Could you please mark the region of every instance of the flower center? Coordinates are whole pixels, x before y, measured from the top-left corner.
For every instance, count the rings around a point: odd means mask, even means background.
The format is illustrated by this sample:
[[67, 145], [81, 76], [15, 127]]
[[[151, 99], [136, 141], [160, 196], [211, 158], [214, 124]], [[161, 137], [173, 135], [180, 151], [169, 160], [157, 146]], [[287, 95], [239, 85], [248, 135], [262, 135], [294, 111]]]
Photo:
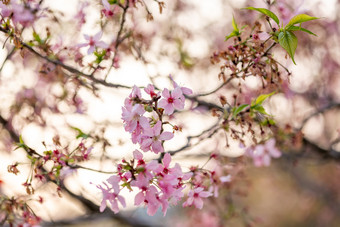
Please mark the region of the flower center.
[[168, 103], [173, 103], [174, 101], [175, 100], [171, 97], [168, 98]]

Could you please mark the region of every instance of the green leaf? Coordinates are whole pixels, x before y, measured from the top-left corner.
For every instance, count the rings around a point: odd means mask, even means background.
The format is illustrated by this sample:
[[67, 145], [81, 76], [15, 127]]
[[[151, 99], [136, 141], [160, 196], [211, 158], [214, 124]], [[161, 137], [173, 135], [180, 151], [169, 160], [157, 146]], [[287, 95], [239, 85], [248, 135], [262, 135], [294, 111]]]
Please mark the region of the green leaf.
[[316, 17], [312, 17], [308, 15], [304, 14], [300, 14], [295, 16], [288, 22], [288, 24], [284, 27], [287, 29], [289, 29], [289, 27], [298, 23], [300, 23], [313, 20], [320, 19]]
[[254, 110], [255, 110], [260, 113], [266, 115], [268, 115], [265, 110], [263, 106], [260, 104], [256, 104], [258, 105], [252, 106], [253, 111]]
[[297, 30], [303, 31], [312, 35], [317, 36], [317, 35], [310, 31], [304, 28], [296, 26], [290, 26], [288, 30], [289, 31], [299, 31]]
[[275, 94], [276, 93], [274, 90], [274, 92], [267, 94], [262, 94], [256, 98], [255, 102], [253, 102], [252, 106], [258, 105], [262, 105], [263, 102], [269, 97]]
[[278, 26], [279, 24], [279, 20], [277, 16], [271, 11], [267, 9], [263, 8], [256, 8], [252, 7], [248, 7], [244, 9], [259, 11], [257, 12], [259, 12], [273, 19], [277, 24]]
[[40, 34], [37, 34], [34, 30], [33, 35], [34, 39], [40, 44], [42, 43], [42, 41], [39, 35]]
[[295, 51], [297, 47], [298, 42], [297, 38], [294, 34], [293, 32], [289, 31], [281, 31], [278, 36], [279, 40], [279, 44], [284, 48], [292, 59], [293, 63], [296, 64], [294, 58]]
[[234, 15], [232, 21], [232, 25], [234, 29], [234, 31], [240, 32], [239, 31], [239, 30], [235, 20]]
[[238, 114], [242, 111], [247, 107], [250, 105], [248, 104], [243, 104], [239, 106], [236, 108], [236, 106], [233, 110], [233, 118], [235, 118], [237, 114]]
[[225, 37], [225, 41], [226, 41], [231, 38], [234, 37], [239, 36], [239, 32], [235, 31], [234, 31], [229, 34], [229, 35]]
[[19, 138], [19, 143], [21, 144], [25, 144], [22, 138], [22, 135], [20, 135]]
[[73, 129], [77, 131], [78, 132], [78, 136], [77, 134], [76, 139], [81, 138], [87, 139], [89, 136], [90, 135], [86, 134], [80, 130], [81, 129], [74, 127], [70, 127]]
[[234, 29], [229, 35], [225, 37], [225, 41], [227, 41], [229, 39], [233, 37], [239, 36], [240, 34], [237, 24], [233, 15], [232, 24], [232, 25]]

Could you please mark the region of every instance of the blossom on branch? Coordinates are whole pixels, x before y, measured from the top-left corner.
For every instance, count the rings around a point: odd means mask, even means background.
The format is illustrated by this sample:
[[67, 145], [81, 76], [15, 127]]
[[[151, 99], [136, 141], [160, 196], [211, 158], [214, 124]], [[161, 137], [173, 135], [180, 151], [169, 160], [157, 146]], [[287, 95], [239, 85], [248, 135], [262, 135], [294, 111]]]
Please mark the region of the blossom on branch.
[[176, 87], [172, 92], [165, 88], [162, 93], [163, 99], [162, 98], [159, 102], [159, 107], [163, 108], [165, 114], [170, 115], [174, 112], [175, 109], [180, 110], [184, 109], [185, 100], [181, 97], [183, 97], [183, 95], [182, 91], [180, 87]]
[[85, 43], [79, 44], [78, 46], [79, 48], [89, 46], [89, 48], [87, 52], [87, 54], [92, 54], [95, 50], [95, 48], [100, 47], [104, 49], [108, 48], [108, 43], [107, 45], [104, 41], [100, 41], [100, 40], [102, 36], [102, 32], [101, 31], [92, 36], [91, 36], [84, 34], [84, 38], [88, 41]]
[[281, 153], [277, 148], [275, 145], [276, 141], [273, 137], [265, 142], [265, 144], [261, 144], [257, 145], [254, 147], [250, 147], [246, 149], [246, 155], [247, 155], [252, 158], [255, 166], [258, 167], [265, 166], [269, 166], [271, 162], [271, 158], [277, 158], [281, 157]]
[[205, 189], [202, 187], [198, 187], [192, 190], [188, 193], [188, 199], [183, 203], [183, 207], [192, 206], [193, 204], [196, 208], [201, 209], [202, 209], [203, 205], [203, 201], [202, 198], [206, 198], [212, 195], [212, 193], [207, 191], [202, 191]]

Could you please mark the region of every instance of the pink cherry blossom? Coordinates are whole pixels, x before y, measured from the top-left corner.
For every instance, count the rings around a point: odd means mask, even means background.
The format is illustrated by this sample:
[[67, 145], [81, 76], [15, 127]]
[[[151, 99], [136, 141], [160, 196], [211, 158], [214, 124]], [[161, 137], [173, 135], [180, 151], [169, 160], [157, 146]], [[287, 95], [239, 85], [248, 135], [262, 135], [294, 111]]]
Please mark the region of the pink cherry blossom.
[[[35, 17], [33, 13], [34, 8], [27, 7], [26, 8], [24, 4], [20, 3], [19, 4], [17, 0], [13, 0], [7, 5], [6, 5], [2, 3], [0, 5], [1, 13], [2, 17], [11, 17], [13, 22], [15, 25], [19, 23], [24, 26], [28, 26], [28, 25], [33, 23], [35, 19]], [[34, 7], [38, 7], [40, 5], [38, 5]]]
[[124, 121], [125, 125], [125, 130], [132, 133], [136, 128], [139, 122], [142, 125], [148, 124], [148, 122], [147, 118], [142, 116], [145, 112], [144, 107], [140, 104], [133, 105], [135, 106], [128, 105], [124, 107], [122, 107], [122, 120]]
[[153, 98], [159, 96], [159, 93], [156, 93], [154, 89], [154, 86], [150, 84], [149, 83], [145, 89], [144, 87], [144, 91], [148, 94], [149, 94], [151, 98]]
[[170, 74], [170, 78], [173, 84], [174, 88], [175, 88], [179, 87], [184, 95], [190, 95], [194, 92], [192, 90], [186, 87], [181, 87], [176, 83], [171, 75]]
[[177, 87], [170, 93], [168, 89], [165, 88], [162, 93], [163, 98], [159, 101], [158, 106], [164, 109], [164, 114], [171, 115], [174, 111], [175, 109], [180, 110], [184, 109], [185, 100], [183, 99], [183, 95], [182, 91], [180, 87]]
[[[102, 192], [103, 193], [103, 197], [100, 208], [100, 212], [103, 212], [106, 207], [107, 206], [106, 201], [110, 202], [111, 206], [111, 210], [115, 213], [117, 213], [119, 212], [118, 201], [124, 207], [126, 207], [125, 199], [120, 194], [119, 196], [120, 189], [119, 185], [120, 177], [118, 176], [113, 175], [108, 179], [107, 180], [108, 183], [112, 185], [111, 186], [110, 188], [105, 182], [103, 183], [106, 187], [107, 188], [103, 188], [101, 185], [97, 186]], [[112, 191], [113, 189], [113, 193]]]
[[89, 48], [87, 52], [87, 54], [92, 54], [95, 50], [96, 47], [100, 47], [104, 49], [108, 48], [108, 44], [104, 43], [106, 42], [100, 41], [100, 40], [102, 36], [102, 32], [101, 31], [97, 33], [93, 36], [90, 36], [85, 34], [84, 37], [87, 41], [87, 43], [83, 43], [78, 45], [78, 47], [82, 47], [89, 46]]
[[172, 139], [174, 135], [170, 132], [162, 132], [161, 134], [162, 127], [162, 123], [163, 122], [159, 121], [152, 128], [150, 127], [145, 129], [143, 136], [143, 140], [141, 145], [141, 149], [144, 151], [150, 150], [155, 153], [164, 152], [164, 147], [163, 149], [162, 141]]
[[198, 187], [193, 190], [191, 190], [188, 194], [188, 199], [183, 203], [183, 207], [192, 206], [193, 204], [196, 208], [201, 209], [202, 209], [203, 205], [203, 201], [202, 198], [206, 198], [212, 195], [212, 193], [207, 191], [202, 191], [205, 189], [202, 187]]
[[120, 8], [115, 5], [111, 5], [107, 0], [102, 0], [102, 3], [104, 7], [101, 12], [107, 17], [108, 17], [108, 18], [113, 16], [116, 12], [118, 12], [119, 9]]
[[281, 152], [276, 148], [275, 144], [275, 140], [276, 139], [272, 138], [268, 140], [267, 140], [265, 144], [261, 144], [257, 145], [254, 147], [247, 148], [246, 153], [246, 154], [252, 158], [253, 158], [254, 165], [258, 167], [265, 166], [269, 166], [271, 162], [271, 158], [278, 158], [281, 156]]

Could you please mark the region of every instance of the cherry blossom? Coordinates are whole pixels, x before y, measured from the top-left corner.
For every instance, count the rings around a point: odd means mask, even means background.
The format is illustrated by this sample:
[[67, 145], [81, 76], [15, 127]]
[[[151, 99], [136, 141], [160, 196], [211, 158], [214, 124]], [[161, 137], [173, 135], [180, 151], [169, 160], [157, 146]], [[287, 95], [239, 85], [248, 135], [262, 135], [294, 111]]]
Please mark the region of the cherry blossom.
[[147, 118], [142, 116], [145, 112], [143, 105], [137, 104], [133, 106], [129, 105], [122, 107], [122, 119], [125, 123], [125, 130], [132, 133], [137, 128], [138, 124], [146, 125], [148, 122]]
[[108, 17], [108, 18], [113, 16], [119, 9], [116, 5], [114, 5], [108, 4], [110, 3], [106, 0], [102, 0], [102, 3], [104, 7], [101, 12], [107, 17]]
[[176, 87], [170, 94], [170, 91], [169, 90], [165, 88], [162, 93], [163, 99], [162, 98], [159, 102], [159, 107], [163, 108], [165, 114], [170, 115], [174, 112], [175, 109], [180, 110], [184, 109], [184, 102], [183, 95], [182, 91], [180, 87]]
[[103, 33], [100, 31], [93, 36], [91, 36], [84, 34], [84, 38], [88, 41], [85, 43], [79, 44], [78, 47], [84, 47], [89, 46], [89, 48], [87, 52], [87, 54], [92, 54], [94, 52], [96, 47], [100, 47], [104, 49], [108, 48], [108, 44], [102, 41], [100, 41], [101, 38]]
[[183, 207], [192, 206], [193, 204], [196, 208], [201, 209], [202, 209], [203, 205], [203, 201], [202, 198], [206, 198], [212, 195], [212, 193], [207, 191], [202, 191], [205, 189], [202, 187], [198, 187], [193, 190], [191, 190], [188, 194], [188, 199], [183, 203]]
[[281, 152], [276, 148], [275, 144], [275, 140], [276, 139], [272, 138], [265, 142], [265, 144], [261, 144], [254, 146], [256, 147], [251, 147], [247, 148], [246, 153], [249, 156], [253, 159], [254, 165], [258, 167], [265, 166], [269, 166], [271, 162], [271, 158], [278, 158], [281, 156]]
[[141, 145], [141, 149], [144, 151], [150, 150], [155, 153], [164, 152], [164, 149], [162, 145], [162, 141], [172, 139], [174, 135], [170, 132], [161, 132], [162, 128], [162, 123], [163, 122], [159, 121], [151, 128], [151, 127], [146, 128], [143, 135], [143, 140]]
[[159, 95], [159, 93], [155, 93], [154, 86], [150, 84], [149, 83], [145, 89], [144, 87], [144, 91], [148, 94], [149, 94], [151, 98], [158, 97]]
[[[106, 207], [107, 206], [106, 201], [110, 202], [111, 206], [111, 210], [115, 213], [119, 213], [118, 200], [122, 206], [125, 207], [126, 207], [125, 198], [120, 195], [118, 195], [120, 191], [119, 185], [118, 183], [120, 179], [118, 176], [111, 176], [111, 177], [107, 179], [107, 182], [112, 185], [111, 186], [110, 188], [105, 182], [103, 183], [106, 187], [107, 188], [103, 188], [101, 185], [97, 186], [102, 192], [103, 193], [103, 197], [100, 208], [100, 211], [103, 212]], [[113, 189], [113, 193], [112, 191]]]
[[[181, 87], [176, 83], [171, 75], [170, 74], [170, 78], [173, 84], [174, 88], [175, 88], [179, 87], [184, 95], [191, 95], [193, 92], [192, 90], [186, 87]], [[183, 100], [184, 98], [184, 97], [183, 95]]]

